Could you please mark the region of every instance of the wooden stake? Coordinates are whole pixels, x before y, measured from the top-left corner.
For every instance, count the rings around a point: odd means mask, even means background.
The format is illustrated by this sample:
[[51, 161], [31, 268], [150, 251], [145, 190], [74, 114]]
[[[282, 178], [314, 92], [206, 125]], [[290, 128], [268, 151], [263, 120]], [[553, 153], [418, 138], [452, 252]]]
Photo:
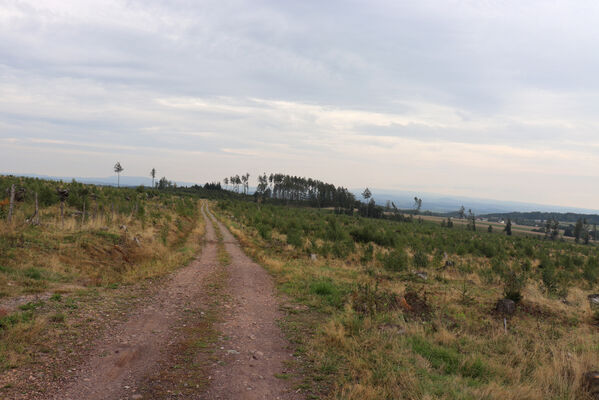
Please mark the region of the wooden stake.
[[507, 333], [507, 321], [505, 317], [504, 319], [504, 331], [506, 335]]
[[35, 225], [39, 225], [39, 213], [38, 198], [38, 194], [39, 193], [35, 192], [35, 212], [34, 216], [32, 220]]
[[15, 186], [13, 183], [11, 186], [10, 192], [9, 209], [7, 219], [8, 223], [11, 223], [12, 221], [13, 211], [14, 207], [15, 187]]

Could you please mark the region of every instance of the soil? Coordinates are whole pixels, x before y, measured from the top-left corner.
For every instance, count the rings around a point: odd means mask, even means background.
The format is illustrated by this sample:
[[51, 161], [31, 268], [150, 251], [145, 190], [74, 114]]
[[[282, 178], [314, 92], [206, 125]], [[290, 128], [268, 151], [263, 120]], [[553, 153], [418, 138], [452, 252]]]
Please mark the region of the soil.
[[217, 327], [223, 334], [226, 339], [219, 350], [225, 354], [225, 362], [213, 370], [212, 383], [207, 393], [201, 398], [212, 399], [302, 399], [300, 392], [292, 389], [293, 375], [289, 363], [293, 357], [293, 350], [285, 339], [277, 322], [283, 316], [279, 309], [279, 305], [274, 294], [274, 285], [271, 278], [263, 268], [251, 260], [241, 249], [238, 242], [223, 224], [216, 221], [224, 240], [226, 250], [231, 257], [229, 288], [233, 303], [225, 317], [225, 321]]
[[[205, 245], [199, 258], [173, 274], [171, 278], [163, 282], [161, 288], [129, 314], [129, 319], [108, 329], [106, 334], [94, 344], [92, 353], [77, 367], [69, 370], [70, 375], [57, 383], [49, 384], [44, 399], [62, 400], [101, 399], [142, 399], [149, 398], [141, 386], [149, 377], [157, 374], [161, 368], [177, 368], [166, 364], [182, 339], [180, 336], [186, 321], [185, 310], [199, 310], [205, 308], [206, 296], [202, 296], [203, 282], [220, 267], [218, 260], [218, 243], [212, 219], [202, 210], [206, 223]], [[292, 351], [277, 323], [281, 315], [271, 279], [264, 269], [249, 259], [226, 227], [216, 221], [222, 234], [226, 250], [231, 255], [231, 263], [227, 268], [228, 284], [224, 290], [229, 293], [230, 303], [224, 305], [225, 312], [216, 328], [222, 336], [214, 351], [212, 369], [208, 371], [208, 386], [198, 387], [197, 393], [188, 393], [177, 398], [212, 399], [301, 399], [302, 395], [292, 389], [293, 381], [287, 364], [292, 358]]]

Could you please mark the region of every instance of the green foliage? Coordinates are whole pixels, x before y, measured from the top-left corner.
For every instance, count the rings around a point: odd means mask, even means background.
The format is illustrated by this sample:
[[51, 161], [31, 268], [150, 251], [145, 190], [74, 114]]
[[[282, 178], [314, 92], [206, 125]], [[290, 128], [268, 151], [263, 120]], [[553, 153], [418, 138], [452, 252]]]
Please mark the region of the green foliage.
[[413, 260], [414, 266], [417, 268], [424, 268], [428, 266], [428, 256], [423, 252], [419, 250], [418, 250], [414, 253]]
[[409, 258], [407, 254], [404, 250], [394, 249], [387, 254], [383, 257], [383, 266], [386, 270], [396, 272], [400, 272], [406, 270], [409, 264]]
[[311, 294], [317, 295], [321, 297], [330, 305], [338, 308], [342, 306], [344, 302], [344, 297], [346, 293], [346, 290], [344, 290], [335, 284], [332, 279], [328, 278], [320, 278], [310, 282], [309, 286], [309, 290]]
[[526, 284], [528, 277], [527, 273], [519, 264], [518, 266], [513, 266], [505, 271], [503, 274], [504, 290], [504, 294], [505, 298], [510, 299], [517, 303], [522, 299], [522, 291]]

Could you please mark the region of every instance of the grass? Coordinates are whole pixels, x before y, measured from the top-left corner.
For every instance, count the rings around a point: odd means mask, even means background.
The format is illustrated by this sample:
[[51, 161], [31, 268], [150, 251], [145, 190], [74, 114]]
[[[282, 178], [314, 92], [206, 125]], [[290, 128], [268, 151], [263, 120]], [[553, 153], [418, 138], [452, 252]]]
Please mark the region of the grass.
[[[292, 304], [288, 306], [283, 328], [295, 346], [304, 380], [300, 389], [313, 398], [350, 399], [591, 399], [582, 386], [582, 374], [599, 368], [597, 325], [585, 296], [596, 290], [594, 253], [595, 247], [516, 236], [443, 228], [432, 222], [392, 222], [337, 215], [311, 209], [290, 208], [226, 201], [220, 203], [219, 212], [249, 254], [266, 267]], [[505, 293], [521, 296], [516, 313], [507, 319], [507, 335], [504, 330], [503, 317], [495, 313], [494, 305]], [[427, 279], [416, 277], [417, 271], [427, 272]], [[290, 231], [294, 237], [291, 244], [287, 236]], [[317, 254], [317, 261], [312, 260], [309, 254]]]
[[[199, 214], [199, 203], [191, 198], [182, 198], [161, 196], [144, 200], [144, 206], [149, 214], [133, 213], [123, 207], [113, 214], [107, 213], [84, 221], [70, 213], [74, 209], [68, 206], [64, 224], [57, 219], [55, 206], [41, 207], [41, 225], [32, 225], [23, 222], [28, 213], [27, 204], [17, 206], [14, 222], [10, 225], [0, 220], [0, 292], [3, 296], [0, 302], [0, 342], [0, 371], [33, 365], [44, 354], [60, 346], [63, 341], [71, 340], [89, 329], [81, 320], [95, 307], [101, 311], [105, 304], [111, 304], [106, 315], [115, 315], [110, 309], [128, 308], [126, 304], [137, 301], [123, 293], [147, 280], [158, 279], [188, 262], [199, 253], [204, 232], [204, 223]], [[39, 296], [49, 300], [45, 301], [32, 301], [18, 305], [16, 310], [2, 308], [1, 301], [22, 296]], [[87, 333], [95, 337], [101, 329]], [[119, 305], [112, 303], [118, 297]], [[126, 189], [123, 193], [134, 192]]]

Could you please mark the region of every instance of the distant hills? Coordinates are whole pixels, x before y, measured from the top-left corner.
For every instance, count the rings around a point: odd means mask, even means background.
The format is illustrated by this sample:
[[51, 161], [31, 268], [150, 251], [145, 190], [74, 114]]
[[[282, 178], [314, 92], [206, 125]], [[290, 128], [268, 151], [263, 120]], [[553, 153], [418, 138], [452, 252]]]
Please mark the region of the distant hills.
[[[446, 213], [456, 211], [463, 205], [467, 212], [470, 208], [476, 215], [521, 212], [525, 213], [534, 212], [559, 213], [594, 214], [599, 213], [598, 209], [590, 209], [549, 205], [521, 202], [496, 200], [466, 197], [446, 195], [441, 194], [406, 191], [395, 191], [383, 189], [371, 189], [373, 196], [377, 204], [384, 205], [387, 200], [395, 202], [396, 206], [401, 209], [411, 209], [414, 203], [414, 197], [422, 198], [422, 209], [436, 213]], [[361, 190], [353, 189], [352, 191], [357, 198], [361, 198]]]

